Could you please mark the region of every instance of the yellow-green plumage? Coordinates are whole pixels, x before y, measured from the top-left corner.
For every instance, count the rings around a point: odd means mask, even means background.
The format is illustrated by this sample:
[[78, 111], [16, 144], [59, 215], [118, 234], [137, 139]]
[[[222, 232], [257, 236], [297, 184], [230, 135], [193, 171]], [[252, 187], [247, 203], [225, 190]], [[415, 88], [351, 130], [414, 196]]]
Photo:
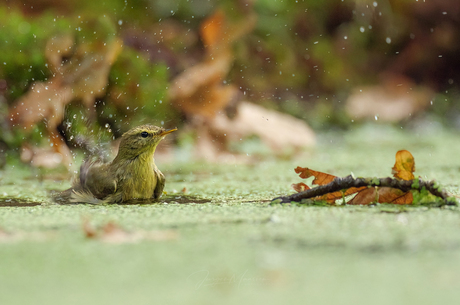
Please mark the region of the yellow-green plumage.
[[109, 163], [104, 163], [100, 161], [87, 161], [83, 163], [80, 169], [80, 175], [79, 179], [72, 189], [71, 202], [103, 203], [119, 203], [134, 199], [158, 199], [162, 194], [165, 183], [165, 177], [156, 166], [154, 160], [154, 153], [158, 144], [167, 134], [176, 130], [176, 129], [169, 130], [151, 125], [143, 125], [132, 129], [122, 135], [118, 153], [114, 160]]

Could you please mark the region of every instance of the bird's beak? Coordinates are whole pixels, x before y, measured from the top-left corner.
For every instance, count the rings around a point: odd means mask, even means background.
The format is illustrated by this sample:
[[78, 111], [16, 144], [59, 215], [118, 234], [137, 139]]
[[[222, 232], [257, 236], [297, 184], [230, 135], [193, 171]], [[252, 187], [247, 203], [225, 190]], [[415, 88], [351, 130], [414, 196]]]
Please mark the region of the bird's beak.
[[160, 134], [160, 136], [164, 136], [177, 130], [177, 128], [172, 129], [166, 130]]

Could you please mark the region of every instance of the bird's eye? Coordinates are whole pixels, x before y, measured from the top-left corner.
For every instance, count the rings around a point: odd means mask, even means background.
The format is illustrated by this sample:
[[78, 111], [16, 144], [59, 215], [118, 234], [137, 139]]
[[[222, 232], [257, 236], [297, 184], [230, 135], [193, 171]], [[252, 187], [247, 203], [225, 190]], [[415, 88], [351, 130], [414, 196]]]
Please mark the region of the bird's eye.
[[141, 133], [141, 136], [144, 138], [148, 137], [149, 133], [148, 135], [148, 132], [145, 131]]

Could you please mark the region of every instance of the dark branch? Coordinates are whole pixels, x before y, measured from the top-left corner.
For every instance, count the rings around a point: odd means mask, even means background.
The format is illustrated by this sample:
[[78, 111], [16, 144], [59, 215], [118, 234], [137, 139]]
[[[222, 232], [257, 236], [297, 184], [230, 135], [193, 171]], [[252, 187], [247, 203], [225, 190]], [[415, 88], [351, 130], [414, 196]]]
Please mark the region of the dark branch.
[[400, 180], [389, 178], [355, 178], [350, 175], [343, 178], [338, 177], [328, 184], [320, 186], [287, 196], [277, 197], [272, 201], [282, 201], [278, 203], [299, 202], [303, 199], [312, 198], [339, 191], [348, 189], [352, 187], [361, 187], [365, 186], [372, 187], [389, 187], [402, 190], [402, 191], [407, 192], [411, 190], [415, 190], [420, 191], [424, 188], [432, 194], [443, 199], [446, 205], [458, 205], [455, 199], [449, 197], [448, 193], [435, 185], [435, 181], [425, 181], [420, 179], [416, 180]]

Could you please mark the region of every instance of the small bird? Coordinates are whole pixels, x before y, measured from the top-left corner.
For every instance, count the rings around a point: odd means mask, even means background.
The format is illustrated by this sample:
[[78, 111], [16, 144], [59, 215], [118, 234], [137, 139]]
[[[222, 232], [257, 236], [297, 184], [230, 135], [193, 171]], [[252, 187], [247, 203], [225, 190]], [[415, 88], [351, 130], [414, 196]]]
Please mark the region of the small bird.
[[162, 195], [165, 184], [165, 178], [163, 174], [156, 166], [154, 160], [154, 152], [159, 142], [168, 134], [177, 130], [177, 128], [169, 130], [151, 125], [141, 125], [130, 130], [122, 135], [117, 156], [109, 163], [105, 163], [100, 160], [87, 160], [81, 165], [79, 177], [73, 187], [64, 192], [70, 195], [70, 201], [76, 203], [91, 203], [95, 204], [104, 203], [120, 203], [128, 201], [132, 199], [159, 199]]

